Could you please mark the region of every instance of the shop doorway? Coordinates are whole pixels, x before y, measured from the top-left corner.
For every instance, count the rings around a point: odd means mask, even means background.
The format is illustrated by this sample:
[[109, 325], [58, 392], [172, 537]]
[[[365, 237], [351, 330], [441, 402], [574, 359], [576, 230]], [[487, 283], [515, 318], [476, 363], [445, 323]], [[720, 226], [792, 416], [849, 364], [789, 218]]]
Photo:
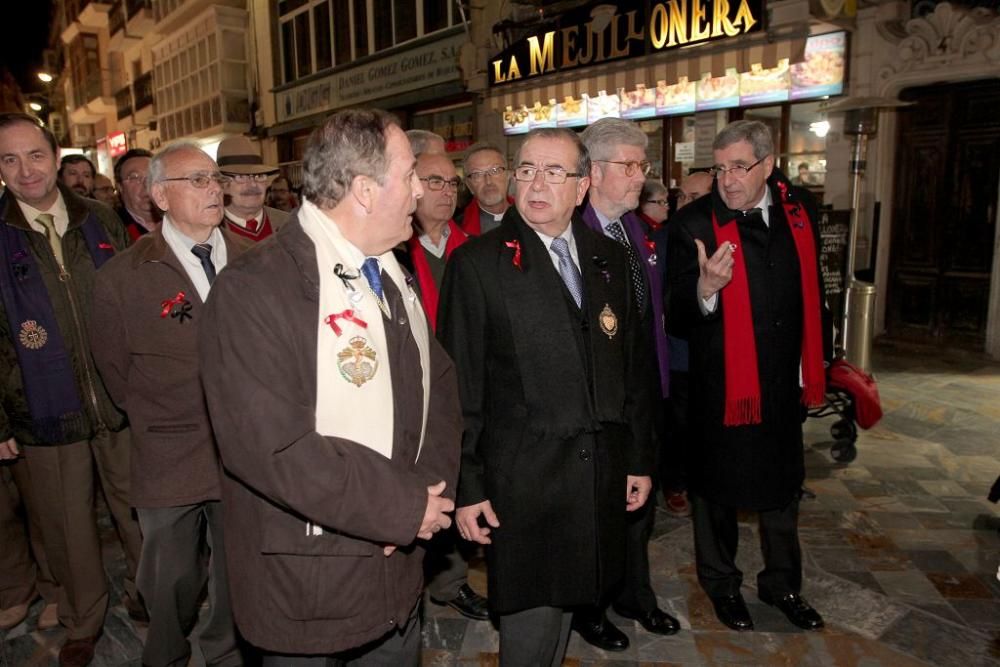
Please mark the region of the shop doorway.
[[897, 156], [887, 306], [887, 332], [890, 337], [978, 350], [984, 350], [990, 301], [990, 285], [996, 239], [998, 188], [1000, 181], [1000, 119], [995, 110], [1000, 107], [1000, 82], [992, 81], [904, 89], [899, 98], [917, 103], [898, 112]]

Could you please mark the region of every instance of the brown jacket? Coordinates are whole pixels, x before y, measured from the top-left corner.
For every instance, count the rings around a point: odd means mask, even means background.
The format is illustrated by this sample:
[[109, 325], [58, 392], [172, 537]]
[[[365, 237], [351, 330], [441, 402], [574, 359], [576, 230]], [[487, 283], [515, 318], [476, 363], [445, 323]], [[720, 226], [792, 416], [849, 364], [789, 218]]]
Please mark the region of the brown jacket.
[[[426, 508], [427, 486], [444, 479], [451, 498], [457, 477], [462, 426], [454, 368], [443, 350], [430, 334], [430, 401], [426, 433], [419, 460], [416, 456], [423, 413], [419, 358], [398, 290], [388, 281], [384, 287], [394, 318], [385, 322], [392, 387], [392, 405], [371, 405], [370, 419], [394, 419], [393, 457], [389, 459], [353, 441], [320, 435], [315, 429], [319, 278], [315, 247], [295, 219], [274, 236], [226, 268], [215, 283], [202, 321], [200, 351], [204, 385], [226, 475], [223, 479], [224, 532], [234, 616], [243, 636], [258, 647], [281, 653], [331, 654], [377, 639], [406, 621], [421, 593], [423, 548], [414, 542]], [[246, 331], [267, 332], [268, 338], [258, 335], [235, 344]], [[401, 547], [388, 558], [382, 554], [386, 543]]]
[[[97, 274], [90, 325], [93, 355], [114, 402], [128, 415], [132, 429], [131, 478], [130, 503], [136, 507], [173, 507], [220, 499], [219, 464], [200, 379], [197, 358], [197, 335], [205, 308], [191, 280], [158, 229], [139, 238], [133, 246], [105, 264]], [[223, 230], [227, 252], [227, 265], [251, 245]]]

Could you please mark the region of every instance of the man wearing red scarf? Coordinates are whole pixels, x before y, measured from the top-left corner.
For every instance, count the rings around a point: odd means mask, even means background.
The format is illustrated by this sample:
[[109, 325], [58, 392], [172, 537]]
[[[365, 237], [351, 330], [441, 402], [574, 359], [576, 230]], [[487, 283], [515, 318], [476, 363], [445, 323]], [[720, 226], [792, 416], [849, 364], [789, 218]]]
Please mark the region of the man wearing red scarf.
[[484, 142], [473, 144], [466, 152], [463, 163], [466, 184], [472, 194], [473, 198], [460, 215], [456, 217], [456, 222], [469, 236], [478, 236], [498, 227], [508, 207], [513, 203], [508, 194], [509, 175], [505, 156], [497, 146]]
[[722, 130], [713, 143], [715, 183], [711, 194], [681, 209], [669, 227], [669, 326], [672, 332], [690, 341], [690, 424], [692, 440], [689, 487], [692, 504], [698, 578], [721, 622], [735, 630], [751, 630], [754, 625], [740, 592], [742, 574], [734, 562], [738, 544], [737, 509], [757, 511], [764, 568], [757, 576], [758, 598], [782, 611], [794, 625], [815, 631], [823, 627], [823, 619], [801, 596], [801, 557], [797, 531], [799, 497], [804, 477], [802, 406], [820, 404], [824, 398], [824, 359], [830, 322], [825, 318], [818, 269], [818, 235], [814, 203], [808, 192], [793, 186], [775, 166], [774, 147], [768, 128], [758, 121], [735, 121]]

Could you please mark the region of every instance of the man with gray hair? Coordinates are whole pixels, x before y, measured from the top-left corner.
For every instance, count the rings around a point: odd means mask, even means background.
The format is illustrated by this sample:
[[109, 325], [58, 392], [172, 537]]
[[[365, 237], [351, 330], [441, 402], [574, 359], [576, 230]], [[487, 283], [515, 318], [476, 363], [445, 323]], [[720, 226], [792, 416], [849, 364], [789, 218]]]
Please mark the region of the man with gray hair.
[[185, 142], [168, 146], [150, 160], [147, 184], [153, 201], [165, 213], [160, 227], [140, 237], [127, 251], [111, 259], [97, 274], [90, 327], [94, 358], [111, 395], [131, 423], [131, 500], [144, 536], [136, 582], [149, 610], [150, 622], [141, 662], [151, 667], [185, 664], [192, 652], [186, 636], [199, 611], [202, 593], [207, 581], [209, 609], [199, 642], [207, 665], [242, 665], [231, 614], [223, 542], [219, 462], [197, 364], [197, 340], [206, 301], [216, 275], [251, 244], [220, 226], [223, 215], [223, 191], [227, 180], [210, 157], [195, 144]]
[[478, 236], [499, 226], [507, 209], [514, 201], [508, 196], [509, 176], [506, 159], [502, 151], [493, 144], [482, 142], [473, 145], [467, 150], [463, 162], [463, 169], [466, 184], [473, 197], [460, 216], [456, 218], [456, 223], [469, 235]]
[[406, 131], [406, 136], [410, 144], [411, 149], [415, 157], [419, 157], [422, 154], [447, 154], [445, 139], [438, 134], [431, 131], [419, 129], [411, 129]]
[[[423, 190], [406, 136], [391, 115], [377, 110], [344, 110], [333, 115], [310, 136], [303, 163], [304, 200], [295, 217], [267, 242], [232, 263], [215, 283], [201, 329], [200, 352], [203, 380], [225, 474], [222, 483], [231, 595], [236, 623], [244, 638], [264, 651], [263, 666], [344, 664], [419, 665], [423, 542], [450, 525], [460, 448], [461, 422], [454, 368], [431, 331], [409, 277], [399, 266], [391, 250], [411, 236], [411, 219]], [[247, 331], [269, 331], [268, 339], [244, 336]]]
[[[619, 244], [626, 253], [634, 297], [643, 326], [648, 329], [648, 340], [658, 363], [628, 380], [638, 384], [645, 383], [658, 398], [658, 403], [664, 403], [668, 394], [668, 359], [662, 300], [662, 283], [652, 242], [639, 218], [635, 213], [650, 165], [646, 158], [647, 136], [631, 121], [606, 117], [588, 127], [580, 136], [591, 157], [590, 182], [587, 205], [582, 208], [582, 219], [592, 229]], [[615, 596], [596, 608], [580, 610], [574, 620], [574, 629], [588, 642], [606, 650], [625, 650], [629, 644], [628, 637], [608, 620], [604, 608], [612, 602], [616, 612], [624, 617], [637, 620], [648, 632], [664, 635], [674, 634], [681, 628], [677, 619], [660, 610], [650, 583], [648, 544], [652, 532], [655, 513], [654, 503], [650, 503], [630, 516], [626, 544], [626, 569], [622, 586]], [[657, 409], [652, 436], [658, 449], [662, 446], [663, 430], [660, 417], [665, 410]]]
[[757, 576], [758, 598], [782, 611], [795, 626], [814, 631], [823, 627], [822, 617], [801, 597], [801, 557], [797, 531], [799, 502], [804, 475], [802, 409], [824, 401], [825, 363], [831, 330], [822, 303], [815, 204], [809, 192], [792, 185], [775, 166], [774, 146], [767, 126], [757, 121], [738, 121], [726, 126], [713, 142], [715, 182], [711, 194], [684, 207], [669, 225], [670, 328], [690, 343], [690, 430], [692, 441], [689, 476], [698, 578], [722, 623], [735, 630], [752, 630], [753, 622], [740, 591], [743, 576], [735, 561], [738, 543], [737, 511], [757, 511], [764, 568]]

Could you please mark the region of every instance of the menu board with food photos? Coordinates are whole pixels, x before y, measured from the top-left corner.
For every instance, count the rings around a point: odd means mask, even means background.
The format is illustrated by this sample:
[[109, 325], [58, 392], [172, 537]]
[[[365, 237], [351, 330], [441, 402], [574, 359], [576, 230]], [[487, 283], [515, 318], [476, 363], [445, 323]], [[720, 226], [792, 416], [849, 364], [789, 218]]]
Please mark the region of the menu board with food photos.
[[507, 106], [503, 113], [504, 134], [523, 134], [534, 127], [567, 127], [584, 126], [606, 116], [637, 119], [686, 114], [702, 111], [816, 98], [842, 94], [844, 88], [847, 36], [845, 31], [812, 36], [807, 39], [803, 62], [791, 64], [785, 58], [768, 70], [755, 63], [748, 72], [740, 72], [730, 67], [723, 76], [712, 77], [709, 73], [696, 82], [682, 76], [675, 82], [658, 80], [654, 89], [641, 82], [631, 91], [621, 87], [612, 95], [602, 89], [595, 96], [583, 91], [578, 98], [566, 95], [560, 103], [550, 98], [547, 103], [540, 101], [518, 107]]

